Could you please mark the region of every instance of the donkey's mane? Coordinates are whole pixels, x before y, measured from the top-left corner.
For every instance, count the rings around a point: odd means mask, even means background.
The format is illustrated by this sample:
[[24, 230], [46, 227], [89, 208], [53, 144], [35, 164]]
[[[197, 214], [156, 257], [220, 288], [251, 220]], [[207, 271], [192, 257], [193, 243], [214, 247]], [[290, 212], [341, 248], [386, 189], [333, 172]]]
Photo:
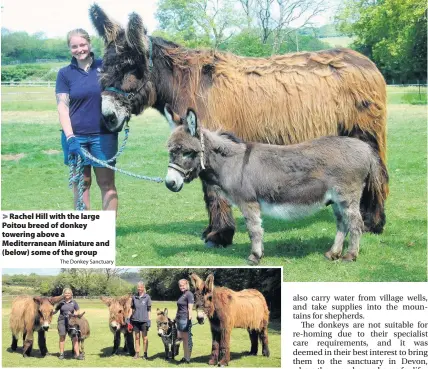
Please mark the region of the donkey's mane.
[[241, 144], [246, 142], [244, 141], [231, 132], [227, 131], [219, 131], [217, 134], [223, 138], [226, 138], [231, 141], [235, 143]]

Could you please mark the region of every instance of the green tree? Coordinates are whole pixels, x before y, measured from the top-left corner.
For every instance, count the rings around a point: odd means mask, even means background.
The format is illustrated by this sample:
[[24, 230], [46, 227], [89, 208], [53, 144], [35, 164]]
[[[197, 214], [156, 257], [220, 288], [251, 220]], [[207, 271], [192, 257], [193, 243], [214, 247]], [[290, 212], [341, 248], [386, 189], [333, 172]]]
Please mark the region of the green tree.
[[356, 37], [353, 47], [372, 58], [388, 80], [397, 78], [403, 82], [418, 79], [426, 79], [426, 63], [427, 57], [426, 46], [427, 36], [426, 32], [427, 20], [427, 6], [424, 0], [383, 0], [379, 1], [371, 0], [347, 0], [336, 19], [340, 30], [348, 34]]
[[158, 9], [156, 15], [161, 30], [172, 36], [174, 40], [182, 39], [184, 45], [189, 46], [189, 42], [199, 39], [202, 45], [209, 44], [212, 48], [217, 48], [230, 37], [234, 29], [238, 27], [241, 22], [242, 16], [242, 12], [234, 10], [235, 2], [224, 0], [209, 1], [211, 0], [160, 0], [158, 4]]

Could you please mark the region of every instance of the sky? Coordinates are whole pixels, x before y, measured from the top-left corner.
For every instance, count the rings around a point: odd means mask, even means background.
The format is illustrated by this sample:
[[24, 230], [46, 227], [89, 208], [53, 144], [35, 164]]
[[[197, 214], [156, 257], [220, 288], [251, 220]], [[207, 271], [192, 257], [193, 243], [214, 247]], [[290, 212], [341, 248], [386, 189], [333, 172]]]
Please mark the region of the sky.
[[[1, 26], [12, 31], [24, 31], [30, 34], [38, 32], [44, 32], [48, 38], [65, 38], [68, 31], [77, 28], [82, 28], [88, 31], [89, 35], [98, 35], [89, 18], [88, 11], [94, 0], [23, 0], [2, 0], [1, 22]], [[156, 0], [97, 0], [96, 3], [111, 17], [123, 25], [126, 25], [128, 16], [131, 12], [136, 12], [142, 16], [146, 27], [150, 33], [156, 29], [157, 23], [154, 17], [156, 6]]]
[[56, 275], [60, 273], [60, 269], [58, 268], [30, 268], [32, 269], [26, 268], [3, 268], [2, 271], [2, 275], [12, 275], [21, 274], [28, 275], [32, 273], [34, 273], [38, 275]]
[[[77, 28], [82, 28], [88, 31], [89, 35], [98, 35], [89, 19], [88, 10], [95, 0], [2, 0], [1, 21], [1, 26], [12, 31], [24, 31], [30, 34], [43, 31], [48, 38], [65, 38], [68, 31]], [[97, 0], [96, 2], [105, 10], [108, 15], [123, 25], [127, 24], [128, 15], [132, 12], [136, 12], [141, 15], [150, 35], [157, 27], [157, 22], [154, 16], [157, 6], [157, 0]], [[318, 26], [332, 22], [332, 16], [334, 12], [330, 12], [316, 18], [315, 22]], [[340, 0], [325, 0], [335, 8]]]

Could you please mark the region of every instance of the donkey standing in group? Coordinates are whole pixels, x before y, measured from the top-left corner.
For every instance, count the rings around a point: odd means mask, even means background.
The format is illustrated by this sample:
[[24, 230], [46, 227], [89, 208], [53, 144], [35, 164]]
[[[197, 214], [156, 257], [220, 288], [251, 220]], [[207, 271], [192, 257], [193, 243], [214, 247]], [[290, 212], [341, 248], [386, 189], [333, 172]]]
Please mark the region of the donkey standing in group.
[[157, 318], [156, 320], [157, 324], [158, 336], [161, 337], [165, 350], [165, 360], [174, 359], [179, 353], [179, 346], [181, 342], [181, 339], [177, 338], [177, 328], [175, 322], [168, 317], [168, 309], [166, 308], [163, 311], [157, 308]]
[[85, 352], [84, 343], [85, 339], [89, 338], [90, 334], [90, 330], [89, 323], [85, 317], [82, 316], [86, 313], [84, 312], [77, 315], [71, 315], [66, 317], [66, 321], [67, 333], [71, 340], [77, 339], [79, 346], [79, 352], [82, 357], [85, 358]]
[[45, 332], [49, 329], [52, 319], [54, 311], [54, 304], [62, 300], [64, 296], [50, 297], [33, 297], [24, 295], [16, 297], [13, 301], [9, 321], [10, 328], [12, 333], [12, 342], [11, 347], [12, 351], [16, 351], [19, 335], [23, 334], [23, 356], [26, 357], [31, 355], [33, 343], [33, 335], [36, 330], [38, 333], [38, 343], [41, 355], [46, 357], [47, 351]]
[[294, 145], [282, 146], [253, 143], [246, 143], [227, 133], [209, 131], [198, 127], [197, 114], [189, 108], [186, 118], [182, 119], [167, 105], [164, 111], [171, 126], [175, 128], [168, 142], [168, 147], [170, 158], [166, 180], [166, 186], [172, 191], [177, 192], [181, 190], [184, 182], [189, 182], [198, 177], [219, 187], [230, 201], [238, 206], [244, 216], [251, 241], [252, 247], [248, 262], [253, 265], [258, 264], [264, 252], [261, 212], [283, 219], [291, 219], [309, 215], [328, 205], [332, 205], [337, 225], [336, 237], [333, 246], [324, 254], [330, 261], [341, 257], [343, 245], [346, 235], [350, 234], [348, 252], [342, 257], [343, 261], [354, 261], [358, 258], [360, 237], [364, 229], [364, 225], [359, 207], [363, 191], [367, 191], [370, 195], [373, 211], [382, 217], [384, 213], [384, 199], [382, 191], [382, 165], [379, 157], [374, 149], [363, 141], [346, 137], [329, 136]]
[[258, 290], [252, 289], [247, 289], [240, 291], [234, 291], [228, 288], [222, 287], [214, 287], [214, 278], [213, 273], [209, 275], [205, 282], [197, 275], [193, 273], [190, 277], [195, 290], [195, 307], [197, 311], [197, 317], [199, 324], [203, 323], [205, 315], [209, 318], [212, 336], [212, 354], [208, 365], [218, 365], [223, 366], [228, 364], [230, 360], [230, 342], [231, 332], [233, 328], [243, 328], [248, 330], [251, 343], [250, 355], [257, 355], [258, 351], [258, 339], [262, 345], [262, 355], [268, 357], [270, 354], [268, 344], [268, 334], [269, 312], [264, 296]]
[[[211, 130], [223, 129], [244, 140], [281, 145], [293, 144], [328, 135], [355, 137], [370, 144], [380, 155], [382, 169], [380, 179], [384, 198], [388, 192], [388, 177], [386, 166], [386, 84], [382, 74], [368, 58], [351, 49], [338, 49], [310, 52], [293, 53], [263, 58], [242, 57], [216, 50], [189, 49], [158, 37], [149, 37], [139, 14], [131, 13], [126, 30], [110, 18], [97, 4], [90, 7], [90, 15], [92, 22], [105, 44], [101, 83], [103, 88], [102, 99], [102, 111], [106, 125], [112, 131], [119, 131], [133, 114], [140, 114], [148, 107], [153, 107], [163, 115], [166, 102], [183, 117], [188, 107], [195, 108], [204, 127]], [[202, 234], [208, 246], [232, 244], [235, 227], [230, 205], [218, 187], [202, 178], [204, 197], [209, 216], [209, 225]], [[360, 209], [366, 228], [373, 232], [380, 233], [385, 222], [385, 215], [373, 211], [371, 194], [366, 187], [361, 198]]]
[[114, 336], [114, 346], [111, 355], [116, 355], [119, 349], [121, 338], [121, 334], [123, 334], [125, 343], [123, 348], [124, 352], [128, 352], [131, 356], [135, 355], [134, 343], [133, 339], [132, 332], [129, 332], [126, 322], [126, 318], [130, 315], [132, 296], [128, 295], [123, 295], [125, 296], [115, 298], [103, 296], [99, 298], [109, 307], [109, 327]]

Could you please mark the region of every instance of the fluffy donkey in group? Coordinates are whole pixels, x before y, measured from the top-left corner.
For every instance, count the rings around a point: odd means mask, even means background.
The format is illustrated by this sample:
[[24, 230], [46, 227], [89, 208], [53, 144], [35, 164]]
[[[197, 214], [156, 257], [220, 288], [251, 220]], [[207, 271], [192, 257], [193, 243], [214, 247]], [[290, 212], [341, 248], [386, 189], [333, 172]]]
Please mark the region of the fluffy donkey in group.
[[69, 337], [73, 342], [73, 339], [77, 339], [79, 346], [79, 351], [83, 358], [85, 357], [85, 352], [84, 343], [85, 339], [89, 338], [90, 334], [90, 330], [89, 323], [85, 317], [82, 316], [86, 313], [84, 312], [77, 315], [71, 315], [66, 318], [66, 322], [67, 332]]
[[45, 332], [48, 331], [54, 312], [54, 305], [63, 299], [63, 296], [51, 297], [33, 297], [26, 295], [16, 297], [13, 301], [9, 321], [10, 328], [12, 333], [12, 342], [11, 347], [12, 351], [16, 351], [19, 336], [22, 334], [23, 340], [23, 356], [26, 357], [31, 355], [33, 343], [33, 336], [34, 332], [38, 332], [38, 343], [41, 355], [46, 357], [47, 351]]
[[[94, 26], [105, 43], [102, 77], [102, 111], [106, 125], [112, 131], [119, 131], [133, 114], [139, 114], [151, 106], [163, 114], [166, 102], [182, 116], [190, 106], [198, 112], [202, 125], [211, 130], [223, 129], [244, 140], [281, 145], [294, 144], [327, 135], [355, 137], [370, 144], [379, 155], [381, 170], [379, 179], [383, 198], [388, 194], [388, 176], [386, 168], [386, 83], [375, 64], [362, 54], [350, 49], [339, 49], [293, 53], [265, 58], [243, 57], [217, 50], [201, 49], [189, 49], [159, 37], [149, 36], [139, 15], [132, 12], [126, 29], [112, 19], [95, 3], [90, 9], [90, 16]], [[209, 224], [203, 233], [207, 245], [227, 245], [232, 243], [235, 226], [229, 203], [219, 188], [202, 178], [204, 197], [209, 216]], [[360, 209], [366, 229], [380, 234], [385, 223], [385, 214], [374, 211], [371, 192], [366, 187], [360, 197]]]
[[[324, 254], [329, 260], [341, 258], [345, 261], [354, 261], [358, 258], [360, 237], [365, 227], [359, 207], [363, 191], [369, 192], [372, 203], [371, 210], [382, 216], [384, 212], [384, 198], [382, 190], [382, 180], [383, 170], [381, 161], [376, 151], [369, 144], [353, 138], [333, 136], [323, 137], [298, 144], [285, 146], [245, 142], [228, 133], [222, 132], [212, 132], [199, 127], [196, 114], [193, 110], [189, 109], [186, 118], [181, 118], [166, 104], [165, 113], [170, 125], [175, 128], [168, 141], [169, 159], [168, 172], [165, 183], [169, 189], [176, 192], [181, 190], [184, 182], [190, 182], [198, 176], [208, 183], [218, 186], [229, 201], [237, 205], [244, 215], [252, 246], [248, 262], [253, 265], [258, 264], [264, 253], [261, 213], [284, 219], [291, 219], [309, 215], [331, 204], [336, 219], [337, 231], [333, 246]], [[347, 233], [351, 234], [347, 253], [342, 258], [342, 248]]]
[[131, 308], [132, 295], [125, 295], [121, 297], [99, 297], [109, 308], [109, 327], [114, 336], [114, 343], [111, 355], [116, 355], [119, 349], [121, 338], [121, 334], [123, 334], [125, 343], [123, 348], [124, 352], [128, 352], [131, 356], [135, 356], [135, 352], [132, 332], [129, 332], [128, 327], [126, 323], [126, 319], [129, 315]]
[[170, 319], [168, 316], [168, 309], [166, 308], [163, 310], [157, 309], [157, 317], [156, 321], [157, 325], [158, 335], [161, 338], [164, 345], [165, 353], [165, 360], [174, 359], [179, 353], [179, 348], [181, 341], [177, 336], [177, 329], [175, 321]]
[[197, 311], [197, 318], [199, 323], [203, 323], [205, 315], [209, 318], [212, 336], [212, 353], [209, 361], [209, 365], [218, 365], [223, 366], [228, 364], [230, 360], [230, 342], [231, 332], [233, 328], [242, 328], [247, 329], [250, 337], [251, 344], [250, 355], [257, 355], [258, 351], [258, 339], [262, 345], [262, 355], [268, 357], [270, 354], [268, 344], [268, 334], [269, 312], [264, 296], [258, 290], [252, 289], [247, 289], [240, 291], [234, 291], [225, 287], [214, 287], [214, 275], [210, 273], [205, 282], [194, 272], [190, 277], [195, 290], [195, 307]]

